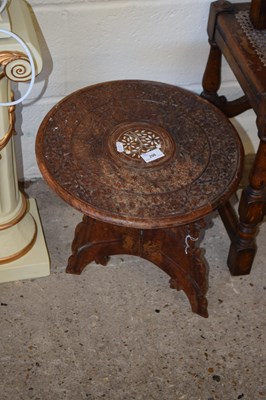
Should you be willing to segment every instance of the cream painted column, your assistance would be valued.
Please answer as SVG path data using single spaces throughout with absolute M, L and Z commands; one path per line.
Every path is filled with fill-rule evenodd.
M 27 204 L 26 200 L 18 188 L 16 164 L 13 139 L 14 127 L 14 107 L 6 107 L 0 107 L 0 264 L 13 260 L 26 254 L 34 244 L 37 233 L 36 225 L 33 218 L 27 211 Z M 0 102 L 6 102 L 11 101 L 10 81 L 5 75 L 0 80 Z M 0 65 L 4 63 L 8 64 L 9 58 L 14 60 L 14 53 L 4 53 L 4 55 L 0 53 Z M 19 58 L 13 62 L 13 68 L 19 68 Z
M 33 66 L 39 74 L 42 67 L 42 61 L 38 42 L 33 23 L 30 9 L 24 0 L 10 0 L 5 12 L 8 17 L 14 36 L 5 34 L 10 30 L 2 27 L 0 18 L 0 26 L 2 30 L 0 38 L 0 104 L 0 141 L 0 282 L 4 282 L 30 278 L 34 278 L 49 275 L 50 262 L 35 201 L 34 199 L 26 199 L 19 189 L 17 177 L 16 159 L 14 145 L 14 133 L 15 109 L 13 105 L 9 106 L 4 104 L 13 102 L 11 87 L 11 81 L 21 82 L 31 79 Z M 25 49 L 30 59 L 22 51 L 21 44 L 25 45 Z

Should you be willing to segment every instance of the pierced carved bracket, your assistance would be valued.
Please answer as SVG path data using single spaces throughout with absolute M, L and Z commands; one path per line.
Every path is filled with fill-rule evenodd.
M 21 82 L 29 80 L 31 76 L 31 67 L 30 62 L 27 56 L 23 52 L 15 51 L 2 51 L 0 54 L 0 79 L 6 78 L 12 81 Z

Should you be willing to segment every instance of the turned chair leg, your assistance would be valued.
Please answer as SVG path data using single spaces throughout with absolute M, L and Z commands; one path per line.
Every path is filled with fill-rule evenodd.
M 256 251 L 256 237 L 258 229 L 258 224 L 262 221 L 264 216 L 266 213 L 266 167 L 265 163 L 266 153 L 266 143 L 261 141 L 258 149 L 253 167 L 250 174 L 250 185 L 243 190 L 240 201 L 239 208 L 239 222 L 235 237 L 232 242 L 230 249 L 228 260 L 228 265 L 232 274 L 235 275 L 240 275 L 247 274 L 250 272 Z

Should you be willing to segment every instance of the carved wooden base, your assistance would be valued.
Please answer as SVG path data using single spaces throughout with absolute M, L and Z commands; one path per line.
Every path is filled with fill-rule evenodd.
M 84 216 L 82 222 L 77 225 L 72 246 L 73 253 L 69 259 L 66 272 L 74 274 L 80 274 L 87 264 L 93 261 L 103 265 L 107 264 L 109 256 L 117 254 L 127 254 L 141 257 L 150 261 L 167 273 L 170 277 L 170 287 L 178 290 L 182 290 L 186 293 L 191 305 L 192 311 L 204 317 L 208 317 L 206 293 L 208 289 L 208 271 L 204 261 L 201 255 L 201 249 L 196 246 L 196 242 L 200 230 L 204 225 L 203 221 L 188 225 L 164 229 L 138 229 L 108 224 Z

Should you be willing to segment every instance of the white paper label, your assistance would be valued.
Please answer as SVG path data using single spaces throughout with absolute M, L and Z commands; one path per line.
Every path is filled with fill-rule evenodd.
M 156 149 L 150 151 L 146 153 L 141 154 L 141 156 L 146 163 L 151 162 L 162 157 L 164 157 L 164 154 L 160 149 L 156 148 Z
M 123 143 L 122 143 L 118 141 L 116 143 L 116 148 L 119 153 L 120 153 L 124 152 L 124 148 Z

